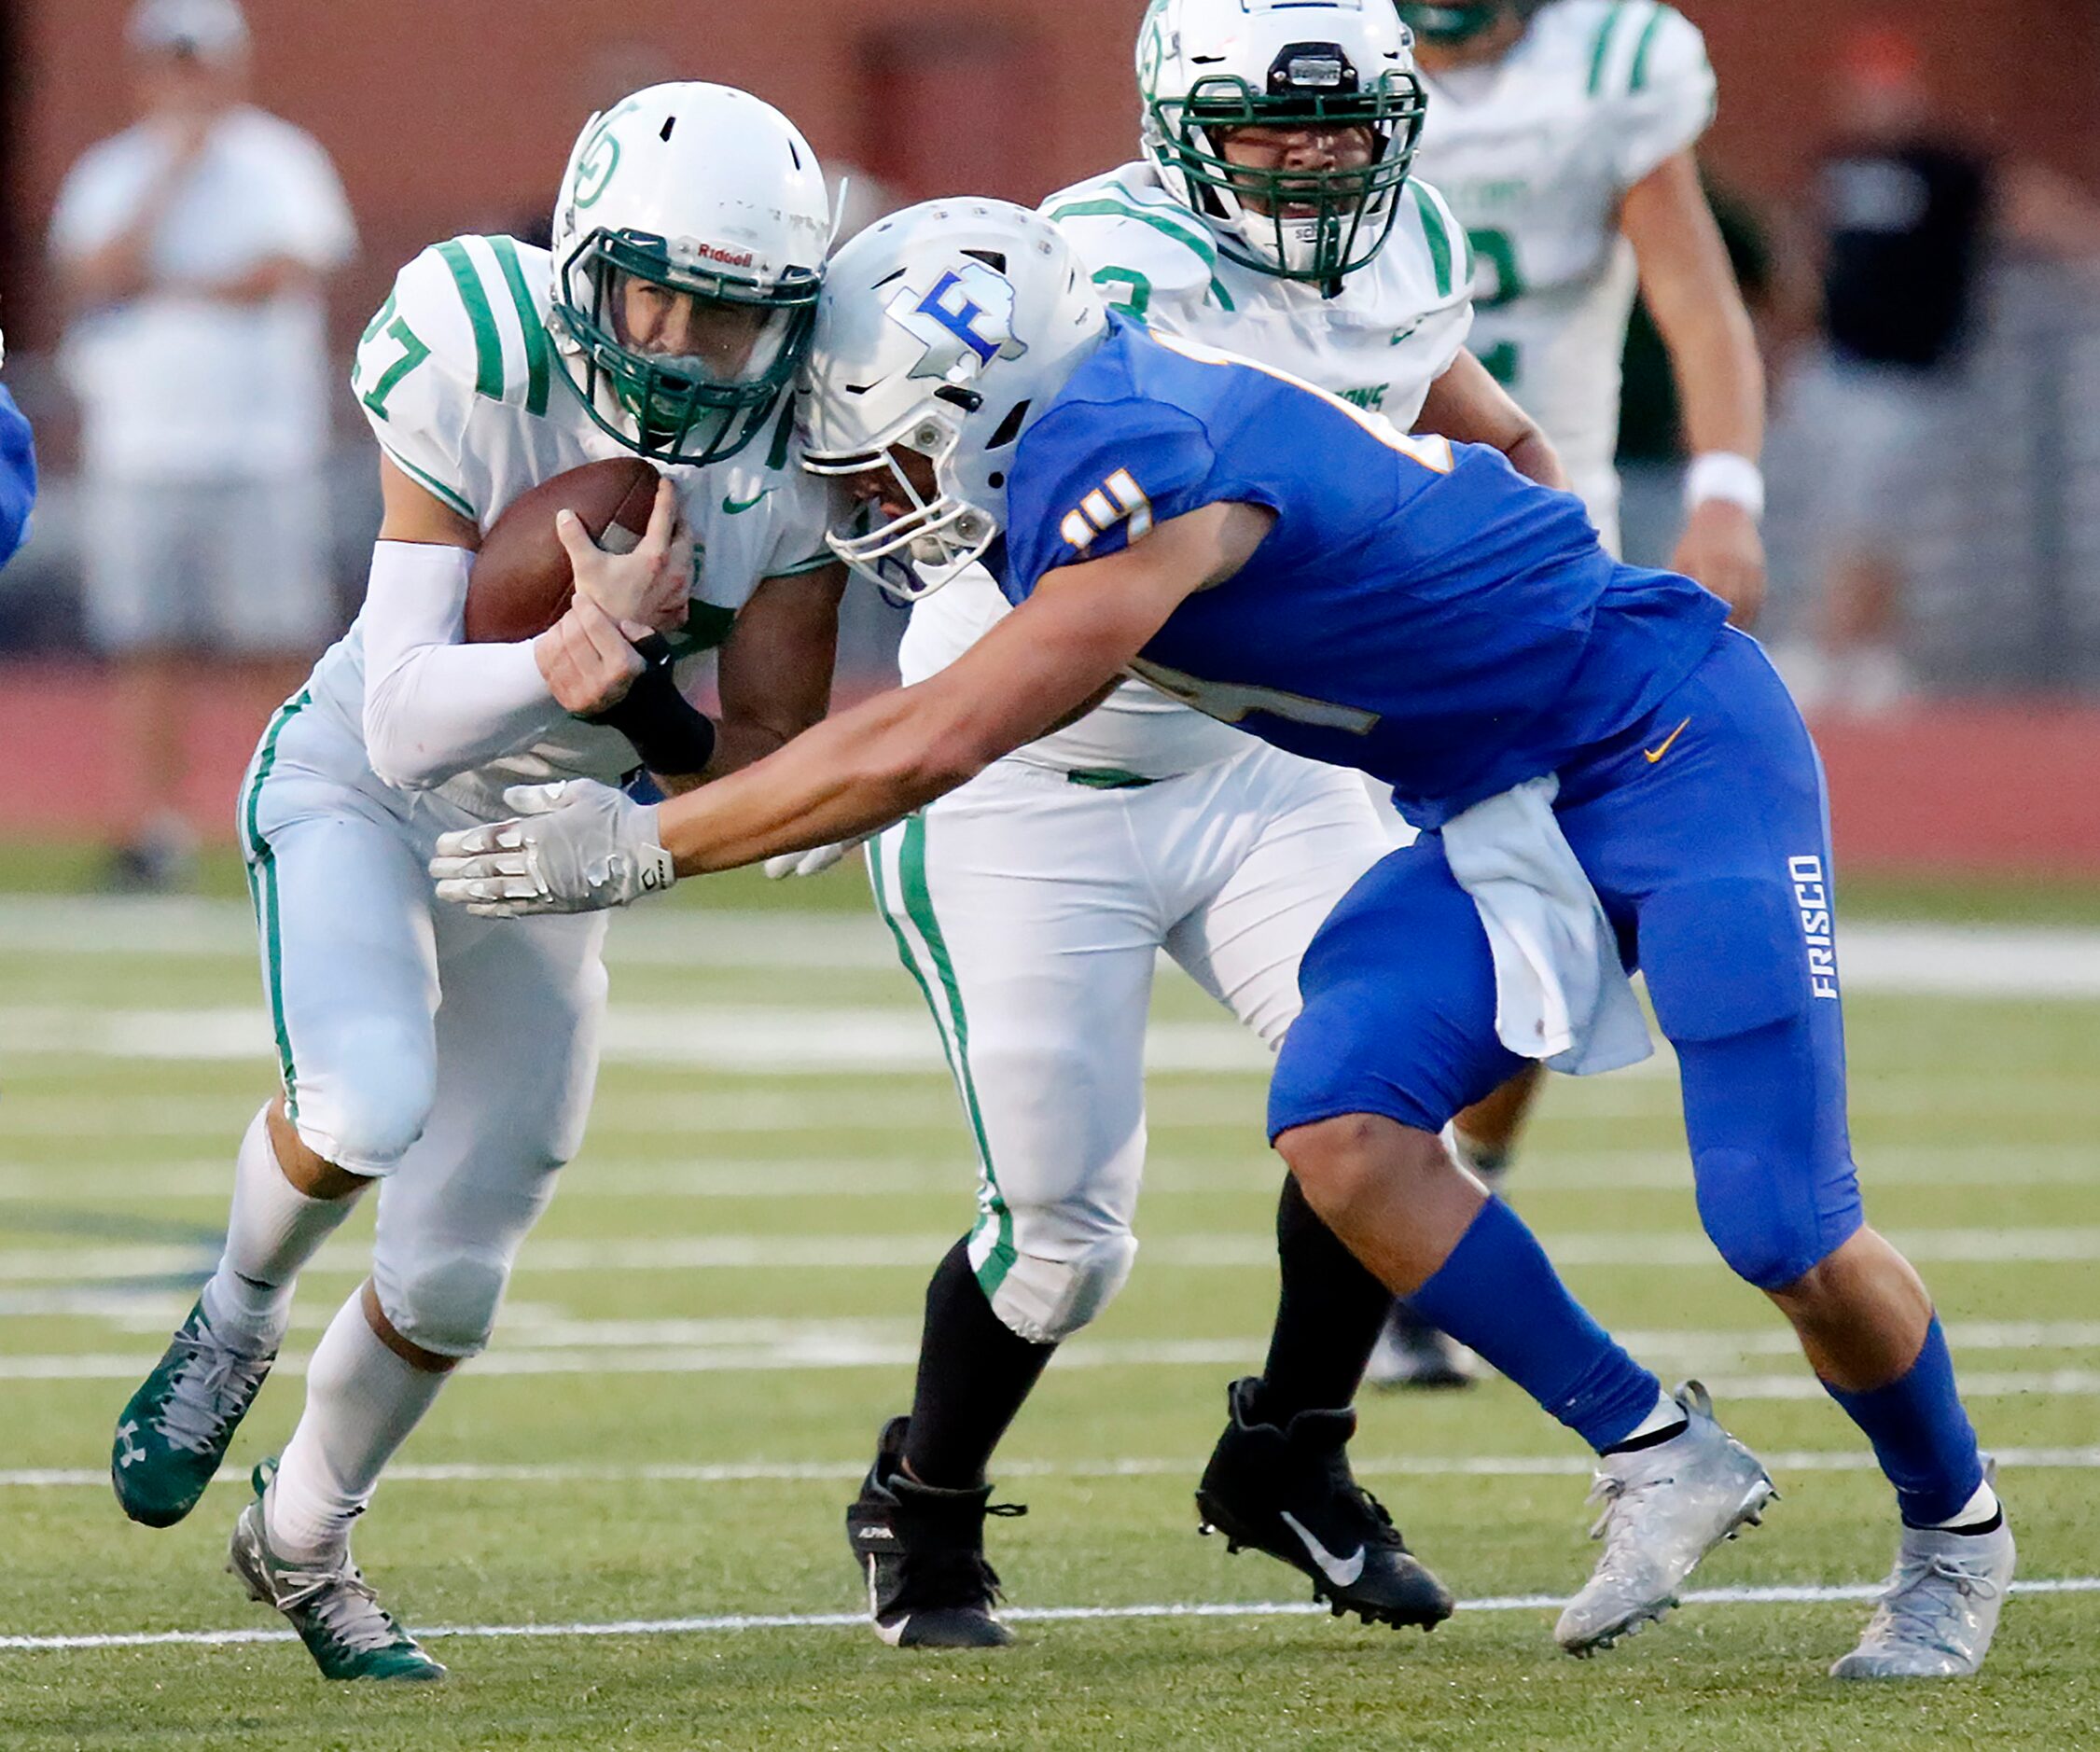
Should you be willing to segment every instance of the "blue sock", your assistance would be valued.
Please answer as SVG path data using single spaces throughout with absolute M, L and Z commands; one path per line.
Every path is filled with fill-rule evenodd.
M 1655 1408 L 1662 1389 L 1655 1376 L 1634 1361 L 1567 1292 L 1542 1248 L 1521 1219 L 1499 1199 L 1488 1201 L 1443 1264 L 1408 1300 L 1414 1310 L 1458 1342 L 1471 1348 L 1600 1453 L 1624 1439 Z
M 1952 1360 L 1940 1321 L 1935 1314 L 1918 1358 L 1899 1380 L 1882 1388 L 1853 1394 L 1824 1383 L 1827 1391 L 1868 1437 L 1883 1470 L 1896 1490 L 1903 1522 L 1914 1527 L 1933 1527 L 1956 1516 L 1984 1480 L 1976 1435 L 1960 1400 Z

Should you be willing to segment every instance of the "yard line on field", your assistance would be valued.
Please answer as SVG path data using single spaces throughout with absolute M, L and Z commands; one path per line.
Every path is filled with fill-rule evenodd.
M 405 1464 L 388 1467 L 390 1483 L 563 1485 L 567 1484 L 849 1482 L 864 1477 L 866 1462 L 759 1462 L 744 1463 L 581 1464 Z M 1481 1456 L 1352 1456 L 1352 1467 L 1358 1476 L 1417 1478 L 1589 1477 L 1594 1462 L 1583 1455 Z M 1193 1475 L 1202 1468 L 1201 1455 L 1064 1461 L 1001 1458 L 1000 1478 L 1133 1479 Z M 1781 1474 L 1873 1472 L 1878 1466 L 1871 1453 L 1858 1452 L 1785 1452 L 1759 1455 L 1770 1469 Z M 2100 1470 L 2100 1447 L 1996 1449 L 1992 1456 L 2003 1470 L 2041 1469 Z M 108 1489 L 108 1469 L 85 1467 L 0 1470 L 0 1487 L 36 1489 Z M 243 1467 L 225 1467 L 214 1477 L 217 1485 L 247 1484 L 250 1473 Z
M 878 1368 L 910 1369 L 917 1360 L 917 1345 L 911 1338 L 809 1333 L 777 1342 L 697 1345 L 626 1345 L 497 1349 L 473 1361 L 470 1379 L 563 1376 L 613 1377 L 793 1372 Z M 1238 1368 L 1259 1356 L 1260 1342 L 1250 1339 L 1142 1340 L 1091 1339 L 1063 1349 L 1055 1366 L 1062 1370 L 1177 1367 Z M 0 1380 L 71 1382 L 138 1379 L 153 1365 L 153 1356 L 131 1352 L 0 1353 Z M 2100 1397 L 2100 1369 L 2058 1368 L 1964 1372 L 1962 1386 L 1968 1397 Z M 1795 1372 L 1737 1375 L 1713 1370 L 1706 1384 L 1723 1400 L 1821 1400 L 1824 1389 L 1805 1369 Z M 306 1358 L 288 1356 L 278 1362 L 274 1372 L 288 1377 L 304 1374 Z
M 924 1011 L 900 1005 L 832 1007 L 613 1005 L 599 1033 L 602 1059 L 610 1065 L 693 1066 L 720 1074 L 823 1075 L 944 1070 L 939 1040 Z M 0 1008 L 0 1051 L 17 1058 L 64 1056 L 179 1062 L 266 1061 L 272 1036 L 261 1007 L 229 1006 L 165 1009 L 47 1005 Z M 1147 1034 L 1146 1065 L 1167 1072 L 1262 1071 L 1271 1058 L 1259 1040 L 1231 1022 L 1156 1022 Z
M 560 1623 L 487 1624 L 418 1628 L 422 1639 L 568 1639 L 858 1628 L 867 1624 L 866 1613 L 758 1614 Z M 1323 1616 L 1330 1610 L 1319 1602 L 1185 1602 L 1107 1606 L 1018 1607 L 1001 1611 L 1009 1621 L 1039 1623 Z M 160 1647 L 226 1647 L 294 1641 L 289 1630 L 240 1629 L 60 1635 L 0 1635 L 0 1651 L 66 1651 Z M 1680 1597 L 1684 1606 L 1759 1606 L 1857 1602 L 1879 1598 L 1884 1583 L 1864 1582 L 1688 1590 Z M 1458 1602 L 1460 1614 L 1553 1611 L 1566 1604 L 1562 1593 L 1484 1597 Z M 2021 1595 L 2081 1594 L 2100 1592 L 2100 1578 L 2084 1577 L 2015 1581 L 2010 1592 Z
M 920 1234 L 770 1234 L 730 1232 L 710 1235 L 540 1240 L 527 1244 L 518 1265 L 522 1274 L 660 1271 L 838 1269 L 928 1269 L 953 1243 L 951 1231 Z M 55 1244 L 0 1252 L 0 1285 L 171 1277 L 211 1266 L 216 1242 L 202 1245 L 146 1244 L 71 1247 Z M 2100 1227 L 1975 1229 L 1960 1227 L 1891 1231 L 1891 1239 L 1915 1261 L 1940 1264 L 2081 1263 L 2100 1258 Z M 1541 1231 L 1548 1253 L 1563 1266 L 1724 1269 L 1710 1243 L 1697 1232 Z M 1259 1269 L 1274 1265 L 1274 1242 L 1261 1234 L 1217 1233 L 1167 1235 L 1146 1242 L 1142 1254 L 1152 1269 Z M 307 1272 L 363 1272 L 369 1250 L 361 1239 L 339 1239 L 321 1250 Z
M 974 1188 L 978 1169 L 959 1152 L 949 1161 L 925 1149 L 915 1132 L 873 1140 L 869 1156 L 726 1157 L 710 1153 L 712 1131 L 697 1124 L 690 1159 L 598 1154 L 591 1145 L 563 1175 L 564 1208 L 591 1199 L 877 1199 L 958 1194 Z M 0 1203 L 228 1197 L 231 1182 L 230 1147 L 227 1156 L 46 1163 L 0 1159 Z M 1906 1186 L 2087 1186 L 2100 1184 L 2091 1144 L 2026 1146 L 2008 1159 L 1972 1146 L 1887 1145 L 1864 1151 L 1863 1175 L 1870 1189 Z M 1683 1152 L 1542 1147 L 1525 1157 L 1521 1189 L 1525 1193 L 1587 1192 L 1690 1195 L 1693 1182 Z M 1147 1167 L 1147 1194 L 1271 1193 L 1281 1181 L 1282 1166 L 1250 1137 L 1245 1158 L 1230 1159 L 1167 1148 L 1149 1152 Z M 72 1135 L 104 1137 L 111 1131 L 99 1102 L 87 1128 L 74 1101 Z M 622 1128 L 602 1114 L 591 1121 L 594 1139 L 646 1134 L 643 1128 Z M 920 1122 L 925 1129 L 944 1130 L 952 1115 L 940 1110 Z M 6 1107 L 0 1105 L 0 1139 L 7 1138 Z M 840 1130 L 837 1117 L 812 1130 Z
M 1838 944 L 1845 980 L 1850 989 L 1959 996 L 2100 998 L 2100 929 L 1861 921 L 1843 925 Z M 633 912 L 614 919 L 606 953 L 616 966 L 723 968 L 887 969 L 895 966 L 894 951 L 872 913 L 702 909 Z M 254 953 L 254 925 L 242 902 L 185 897 L 11 897 L 0 915 L 0 952 L 49 954 L 203 955 L 246 958 Z

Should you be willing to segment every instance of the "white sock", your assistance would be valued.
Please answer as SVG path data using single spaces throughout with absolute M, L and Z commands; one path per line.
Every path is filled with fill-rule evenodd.
M 1935 1530 L 1962 1531 L 1980 1527 L 1991 1523 L 2001 1511 L 1999 1502 L 1990 1482 L 1986 1480 L 1954 1516 L 1936 1525 Z
M 1673 1430 L 1688 1426 L 1689 1419 L 1685 1410 L 1666 1392 L 1662 1392 L 1655 1407 L 1646 1418 L 1621 1439 L 1621 1444 L 1668 1430 Z
M 357 1203 L 355 1196 L 330 1201 L 308 1197 L 286 1179 L 270 1138 L 265 1106 L 251 1124 L 240 1146 L 227 1242 L 217 1268 L 202 1291 L 205 1317 L 217 1334 L 258 1354 L 274 1350 L 286 1328 L 297 1273 Z
M 270 1544 L 279 1554 L 304 1561 L 339 1556 L 347 1546 L 351 1525 L 370 1500 L 383 1467 L 425 1413 L 448 1378 L 446 1373 L 417 1369 L 388 1349 L 372 1329 L 364 1311 L 361 1286 L 335 1315 L 307 1367 L 305 1407 L 267 1494 L 264 1511 Z

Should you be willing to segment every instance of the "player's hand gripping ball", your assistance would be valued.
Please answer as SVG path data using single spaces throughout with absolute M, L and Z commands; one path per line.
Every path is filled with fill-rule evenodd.
M 442 834 L 429 866 L 438 897 L 485 917 L 505 918 L 606 910 L 663 891 L 676 881 L 674 862 L 659 840 L 656 807 L 639 805 L 614 788 L 580 778 L 549 785 L 510 786 L 504 800 L 520 813 L 513 819 Z
M 668 513 L 675 524 L 675 506 L 662 507 L 663 478 L 642 457 L 619 457 L 588 464 L 550 478 L 510 504 L 485 534 L 472 567 L 465 607 L 464 635 L 468 643 L 516 643 L 535 638 L 553 626 L 568 609 L 578 575 L 574 556 L 577 538 L 606 558 L 634 554 L 656 532 L 656 518 Z M 645 621 L 661 631 L 654 616 L 632 614 L 606 595 L 588 575 L 592 561 L 585 556 L 586 588 L 613 619 Z M 690 573 L 689 558 L 677 580 L 681 619 Z M 558 521 L 562 512 L 572 513 L 577 525 L 565 537 Z M 667 527 L 661 538 L 667 555 L 675 530 Z

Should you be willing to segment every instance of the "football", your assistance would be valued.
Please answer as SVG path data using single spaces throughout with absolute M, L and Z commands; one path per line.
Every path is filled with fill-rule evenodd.
M 661 475 L 641 457 L 619 457 L 590 463 L 553 477 L 509 504 L 486 533 L 472 568 L 465 607 L 465 639 L 470 643 L 510 643 L 535 638 L 565 613 L 573 592 L 572 565 L 554 531 L 557 511 L 574 510 L 594 541 L 613 551 L 630 551 L 646 533 Z

